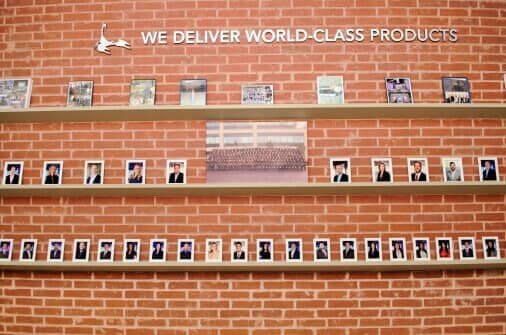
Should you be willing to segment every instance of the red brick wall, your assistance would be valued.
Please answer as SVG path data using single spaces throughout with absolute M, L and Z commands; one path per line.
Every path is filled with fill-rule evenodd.
M 157 104 L 178 104 L 180 78 L 208 78 L 208 104 L 239 103 L 241 83 L 274 83 L 276 103 L 316 103 L 315 78 L 324 74 L 344 75 L 346 102 L 385 102 L 384 76 L 410 76 L 413 82 L 415 102 L 441 102 L 441 75 L 464 75 L 470 77 L 473 102 L 506 102 L 502 77 L 506 69 L 505 19 L 506 7 L 503 1 L 239 1 L 145 1 L 111 2 L 7 0 L 0 9 L 0 77 L 27 76 L 34 79 L 32 106 L 65 105 L 68 80 L 95 80 L 94 105 L 127 105 L 130 79 L 157 78 Z M 0 334 L 52 333 L 127 334 L 427 334 L 453 333 L 506 334 L 506 271 L 456 271 L 379 273 L 175 273 L 51 273 L 2 271 L 0 278 Z M 478 243 L 484 235 L 498 235 L 505 250 L 506 212 L 505 195 L 371 196 L 184 197 L 162 198 L 1 198 L 0 237 L 15 239 L 14 259 L 18 259 L 20 239 L 30 237 L 39 239 L 39 260 L 44 260 L 48 238 L 92 238 L 92 259 L 96 258 L 98 238 L 116 238 L 116 260 L 120 257 L 123 238 L 140 238 L 146 251 L 149 238 L 167 238 L 169 250 L 175 250 L 177 238 L 195 237 L 197 244 L 196 260 L 203 260 L 204 238 L 221 237 L 228 249 L 230 238 L 274 238 L 277 261 L 282 259 L 283 238 L 303 237 L 306 261 L 312 259 L 310 244 L 314 237 L 332 238 L 333 259 L 337 259 L 337 240 L 342 237 L 356 237 L 359 243 L 359 259 L 363 259 L 363 237 L 382 237 L 384 251 L 389 237 L 405 237 L 408 242 L 408 259 L 412 259 L 412 236 L 431 237 L 446 236 L 474 236 Z M 122 183 L 125 159 L 147 159 L 147 183 L 164 183 L 165 159 L 188 158 L 189 182 L 205 182 L 205 122 L 120 122 L 1 124 L 0 161 L 25 160 L 24 183 L 39 184 L 43 160 L 64 159 L 64 183 L 81 183 L 84 159 L 105 159 L 105 183 Z M 371 156 L 385 156 L 393 158 L 395 181 L 407 181 L 406 156 L 427 156 L 432 181 L 441 181 L 441 156 L 462 156 L 466 180 L 478 180 L 477 156 L 498 156 L 503 182 L 506 169 L 506 120 L 470 120 L 336 120 L 308 121 L 309 182 L 329 181 L 328 157 L 351 157 L 353 181 L 369 181 Z M 354 27 L 456 27 L 459 35 L 458 43 L 367 43 L 176 46 L 143 46 L 139 31 L 202 28 L 315 28 L 323 26 L 331 29 Z M 108 23 L 107 37 L 129 39 L 134 50 L 113 49 L 113 56 L 97 55 L 91 48 L 98 39 L 101 22 Z M 72 256 L 67 244 L 66 260 Z M 174 251 L 167 258 L 176 260 Z

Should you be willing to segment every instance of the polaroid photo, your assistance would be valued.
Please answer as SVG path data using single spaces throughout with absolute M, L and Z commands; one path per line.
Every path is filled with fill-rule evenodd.
M 418 158 L 409 157 L 411 158 L 407 158 L 409 183 L 429 182 L 429 173 L 428 162 L 427 158 L 422 158 L 416 157 Z
M 13 239 L 0 239 L 0 261 L 11 261 L 12 257 L 13 249 L 14 245 L 13 244 Z
M 344 104 L 344 82 L 342 76 L 317 76 L 317 90 L 318 104 Z
M 103 184 L 104 172 L 104 160 L 88 161 L 89 160 L 85 161 L 84 170 L 84 175 L 83 184 Z
M 145 184 L 145 174 L 146 160 L 127 160 L 125 167 L 125 184 Z
M 154 106 L 155 100 L 156 80 L 152 80 L 134 79 L 136 80 L 131 80 L 129 106 Z
M 372 158 L 371 161 L 372 175 L 372 179 L 374 183 L 381 182 L 393 182 L 392 162 L 391 158 Z
M 88 262 L 89 258 L 90 248 L 90 240 L 88 239 L 75 239 L 74 242 L 73 262 Z
M 23 239 L 21 243 L 21 248 L 22 248 L 20 252 L 19 261 L 30 262 L 34 262 L 36 259 L 37 243 L 37 239 Z
M 0 108 L 27 108 L 30 106 L 30 102 L 32 87 L 32 80 L 28 78 L 13 78 L 11 79 L 0 79 Z
M 393 261 L 406 261 L 407 259 L 407 249 L 406 242 L 405 238 L 389 238 L 390 260 Z
M 340 183 L 351 182 L 351 167 L 349 158 L 330 158 L 330 172 L 331 170 L 330 178 L 332 183 Z
M 499 181 L 499 177 L 498 164 L 497 157 L 479 157 L 478 159 L 479 167 L 479 171 L 480 181 Z
M 151 239 L 150 242 L 150 247 L 149 262 L 164 262 L 166 259 L 166 251 L 167 243 L 166 239 Z
M 490 236 L 485 236 L 482 238 L 484 254 L 484 259 L 500 259 L 500 255 L 499 240 L 497 236 L 492 237 Z
M 447 158 L 442 158 L 442 162 L 444 182 L 464 182 L 464 176 L 462 160 L 460 157 L 445 157 Z
M 273 104 L 273 85 L 242 85 L 242 99 L 241 97 L 242 104 Z
M 97 262 L 113 262 L 114 260 L 115 240 L 113 239 L 100 239 L 98 245 Z
M 18 185 L 22 184 L 23 169 L 24 163 L 24 162 L 17 161 L 17 162 L 11 161 L 13 162 L 6 162 L 4 168 L 4 174 L 3 184 L 6 185 Z
M 186 180 L 187 160 L 178 159 L 176 160 L 167 160 L 167 175 L 166 179 L 168 184 L 186 184 Z
M 67 107 L 92 107 L 93 81 L 72 81 L 74 82 L 69 82 L 67 100 Z
M 416 261 L 426 261 L 430 260 L 431 256 L 430 255 L 430 251 L 429 238 L 420 237 L 416 237 L 412 239 L 413 243 L 413 259 Z
M 466 103 L 471 103 L 471 97 L 469 85 L 469 81 L 467 77 L 442 77 L 443 97 L 445 103 L 459 104 Z
M 436 238 L 435 244 L 436 248 L 436 259 L 439 260 L 453 260 L 453 250 L 452 239 L 450 238 L 443 237 L 441 238 Z
M 141 246 L 140 239 L 128 239 L 124 241 L 123 250 L 123 262 L 139 262 L 140 258 L 140 248 Z
M 412 89 L 410 79 L 408 78 L 385 78 L 386 89 L 387 93 L 387 103 L 413 103 Z
M 340 240 L 341 256 L 341 261 L 357 261 L 358 254 L 357 247 L 357 243 L 355 238 L 341 238 Z
M 303 260 L 302 239 L 286 239 L 285 241 L 286 255 L 286 262 L 302 262 Z
M 193 262 L 194 260 L 194 240 L 192 239 L 178 239 L 178 245 L 177 262 Z
M 365 238 L 364 243 L 365 241 L 365 249 L 366 261 L 382 261 L 381 239 L 377 238 Z
M 180 105 L 197 106 L 201 106 L 206 105 L 207 83 L 207 79 L 185 79 L 180 81 Z
M 475 242 L 474 237 L 460 237 L 458 238 L 459 246 L 459 251 L 460 259 L 463 260 L 475 260 L 476 258 L 476 253 Z
M 256 243 L 257 251 L 257 262 L 273 262 L 274 256 L 274 247 L 273 240 L 271 239 L 257 239 Z
M 221 239 L 206 239 L 206 252 L 205 261 L 208 262 L 222 262 L 222 252 L 223 248 L 222 241 Z
M 48 248 L 47 261 L 50 262 L 62 262 L 64 257 L 64 253 L 65 241 L 64 239 L 50 239 L 48 243 Z
M 248 260 L 248 240 L 244 239 L 232 239 L 231 242 L 230 254 L 230 258 L 231 262 L 247 262 Z
M 62 184 L 63 165 L 63 161 L 45 161 L 43 166 L 42 177 L 42 184 L 48 185 L 55 184 Z
M 331 261 L 330 239 L 326 238 L 318 238 L 313 240 L 313 245 L 314 253 L 313 251 L 314 258 L 314 262 L 327 262 Z

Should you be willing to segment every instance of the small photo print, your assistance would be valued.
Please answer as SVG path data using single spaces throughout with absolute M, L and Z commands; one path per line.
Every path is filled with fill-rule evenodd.
M 67 107 L 88 107 L 92 106 L 93 81 L 75 81 L 73 82 L 69 82 L 68 92 Z
M 476 260 L 475 241 L 473 237 L 459 237 L 458 242 L 459 240 L 460 259 L 463 260 Z
M 20 257 L 19 260 L 22 261 L 32 262 L 36 260 L 37 243 L 37 239 L 23 239 L 21 243 L 21 247 L 22 249 L 20 253 Z
M 245 239 L 232 239 L 231 242 L 231 262 L 247 262 L 248 260 L 248 241 Z
M 114 239 L 101 239 L 100 241 L 99 239 L 97 258 L 97 262 L 113 262 L 114 260 L 114 251 L 115 243 Z
M 186 160 L 168 160 L 167 163 L 167 184 L 186 184 L 186 172 L 187 164 Z
M 42 183 L 47 185 L 52 184 L 62 184 L 63 161 L 45 161 L 43 166 L 42 177 Z
M 140 239 L 129 239 L 124 241 L 123 256 L 123 261 L 126 262 L 139 262 L 140 256 Z
M 242 104 L 273 104 L 273 85 L 242 85 Z
M 344 104 L 344 84 L 342 76 L 317 76 L 317 86 L 318 104 Z
M 463 182 L 464 180 L 463 168 L 462 159 L 459 157 L 451 157 L 449 158 L 442 158 L 443 176 L 445 182 Z
M 483 242 L 484 258 L 487 259 L 500 259 L 500 257 L 499 240 L 497 236 L 493 237 L 484 237 L 482 238 Z
M 59 262 L 63 261 L 64 253 L 65 240 L 63 239 L 50 239 L 48 243 L 48 250 L 47 261 L 50 262 Z
M 194 260 L 194 240 L 192 239 L 179 239 L 178 242 L 178 248 L 177 261 L 180 262 L 193 262 Z
M 201 106 L 206 105 L 207 83 L 207 79 L 186 79 L 180 81 L 180 105 L 186 105 L 190 106 L 194 105 L 197 106 Z
M 495 157 L 479 157 L 478 159 L 479 165 L 480 181 L 499 181 L 499 174 L 498 169 L 497 158 Z
M 136 79 L 131 81 L 130 94 L 130 98 L 129 102 L 130 106 L 153 106 L 155 103 L 155 92 L 156 80 L 140 80 Z
M 27 78 L 19 78 L 17 79 L 0 79 L 0 108 L 27 108 L 30 106 L 30 102 L 32 87 L 32 80 Z
M 408 166 L 408 173 L 409 181 L 412 183 L 425 182 L 429 182 L 428 162 L 426 158 L 407 158 Z
M 385 78 L 386 87 L 387 95 L 387 103 L 413 103 L 412 90 L 411 83 L 409 78 Z
M 300 239 L 287 239 L 285 243 L 286 247 L 286 261 L 289 262 L 302 262 L 303 258 L 302 245 L 302 240 Z
M 102 160 L 99 160 L 95 161 L 85 161 L 84 172 L 85 170 L 83 183 L 86 184 L 103 184 L 104 168 L 104 161 Z
M 393 261 L 405 261 L 407 260 L 406 247 L 406 242 L 405 238 L 390 238 L 389 240 L 390 254 L 390 260 Z
M 331 182 L 338 183 L 351 182 L 351 175 L 350 171 L 351 171 L 350 158 L 331 158 L 330 160 Z
M 22 184 L 23 167 L 24 163 L 22 162 L 6 162 L 4 168 L 4 177 L 3 184 L 6 185 L 18 185 Z
M 257 249 L 257 262 L 273 262 L 274 254 L 274 247 L 273 240 L 271 239 L 258 239 L 256 243 Z
M 469 82 L 467 77 L 442 77 L 443 95 L 445 103 L 456 103 L 454 104 L 463 103 L 470 103 L 471 99 L 469 86 Z
M 413 238 L 413 256 L 415 261 L 422 260 L 430 260 L 430 253 L 429 238 Z
M 208 262 L 222 262 L 222 240 L 220 239 L 206 239 L 206 256 L 205 261 Z
M 145 160 L 127 160 L 126 163 L 126 171 L 125 180 L 126 184 L 145 184 L 145 164 L 146 166 Z
M 365 245 L 366 261 L 382 261 L 381 240 L 377 238 L 366 238 L 365 241 Z
M 13 239 L 0 239 L 0 261 L 11 261 L 13 248 Z
M 149 261 L 152 262 L 163 262 L 165 261 L 166 253 L 166 249 L 167 243 L 166 239 L 151 239 L 150 242 L 150 256 Z
M 90 240 L 88 239 L 86 240 L 82 239 L 75 239 L 74 242 L 74 246 L 73 261 L 78 262 L 86 262 L 90 259 L 89 258 Z
M 453 260 L 452 238 L 436 238 L 436 250 L 437 260 Z
M 372 158 L 371 160 L 372 172 L 372 176 L 373 182 L 393 182 L 392 163 L 391 158 Z
M 357 261 L 357 254 L 356 249 L 357 245 L 356 240 L 355 238 L 341 238 L 340 240 L 341 254 L 341 261 Z
M 331 260 L 330 241 L 330 239 L 322 238 L 318 239 L 314 239 L 313 241 L 314 257 L 314 262 L 327 262 Z

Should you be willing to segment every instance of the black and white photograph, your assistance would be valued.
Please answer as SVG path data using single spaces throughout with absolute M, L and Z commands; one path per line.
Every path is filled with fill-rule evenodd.
M 32 88 L 32 80 L 28 78 L 14 78 L 12 79 L 0 79 L 0 108 L 28 108 L 30 105 L 31 94 Z
M 357 261 L 358 254 L 357 249 L 357 243 L 355 238 L 341 238 L 340 240 L 340 244 L 341 252 L 340 250 L 341 261 Z
M 318 238 L 313 240 L 314 262 L 327 262 L 331 261 L 331 252 L 330 239 L 326 238 Z
M 19 261 L 28 262 L 33 262 L 36 260 L 37 244 L 37 239 L 23 239 L 21 242 L 21 248 L 20 252 Z
M 464 182 L 464 174 L 463 169 L 462 158 L 458 157 L 446 157 L 442 158 L 442 162 L 444 182 Z
M 222 262 L 222 253 L 223 247 L 222 240 L 220 239 L 206 239 L 206 252 L 205 261 L 208 262 Z
M 113 262 L 114 260 L 115 240 L 113 239 L 101 239 L 98 244 L 97 261 L 98 262 Z
M 459 246 L 459 251 L 460 259 L 463 260 L 474 260 L 476 259 L 476 255 L 475 242 L 474 237 L 460 237 L 458 238 Z
M 485 236 L 482 238 L 484 257 L 484 259 L 501 259 L 500 255 L 499 240 L 497 236 Z
M 445 103 L 459 104 L 464 103 L 471 103 L 471 97 L 468 78 L 466 77 L 442 77 L 443 97 Z
M 391 158 L 371 158 L 372 179 L 374 183 L 381 182 L 393 182 L 392 162 Z
M 413 243 L 413 259 L 416 261 L 425 261 L 430 260 L 431 256 L 430 255 L 430 249 L 429 238 L 421 237 L 416 237 L 412 239 Z
M 428 162 L 427 158 L 423 157 L 411 157 L 407 158 L 408 170 L 408 177 L 410 183 L 429 182 L 429 173 Z
M 180 81 L 180 105 L 185 106 L 202 106 L 206 105 L 207 85 L 207 79 L 185 79 Z
M 48 243 L 48 248 L 47 261 L 50 262 L 62 262 L 64 258 L 64 254 L 65 240 L 63 239 L 50 239 Z
M 146 160 L 127 160 L 125 167 L 125 184 L 145 184 L 145 172 Z
M 173 160 L 167 160 L 167 184 L 186 184 L 186 180 L 187 176 L 186 172 L 187 170 L 187 161 L 180 159 Z
M 499 181 L 499 174 L 497 161 L 497 157 L 480 157 L 478 158 L 479 166 L 479 171 L 480 181 Z
M 351 173 L 350 158 L 330 158 L 330 169 L 331 173 L 330 175 L 332 183 L 346 183 L 351 182 Z
M 241 89 L 242 89 L 242 96 L 241 100 L 242 104 L 274 104 L 273 97 L 273 85 L 243 85 Z
M 18 185 L 22 184 L 23 169 L 24 163 L 25 162 L 17 161 L 14 161 L 10 162 L 6 162 L 4 166 L 4 173 L 3 184 L 6 185 Z
M 167 243 L 166 239 L 151 239 L 150 242 L 150 246 L 149 261 L 152 262 L 164 262 L 166 259 L 166 249 Z
M 381 240 L 378 238 L 367 238 L 364 240 L 365 244 L 365 249 L 366 261 L 382 261 L 382 257 Z
M 285 241 L 286 255 L 286 262 L 301 262 L 303 261 L 302 240 L 303 239 L 286 239 Z
M 88 262 L 89 258 L 90 248 L 90 240 L 88 239 L 75 239 L 74 242 L 74 248 L 73 257 L 72 261 L 77 262 Z
M 42 177 L 42 184 L 49 185 L 55 185 L 62 184 L 63 168 L 63 161 L 45 161 L 43 166 Z
M 386 89 L 387 93 L 387 103 L 413 103 L 413 99 L 412 92 L 411 82 L 409 78 L 385 78 Z
M 437 260 L 453 260 L 453 247 L 452 240 L 451 238 L 439 237 L 441 238 L 436 238 L 435 243 Z
M 406 261 L 407 259 L 407 253 L 406 242 L 405 238 L 389 238 L 390 258 L 391 261 Z
M 13 243 L 13 239 L 0 239 L 0 261 L 11 261 L 12 257 L 13 247 L 14 247 Z
M 131 80 L 130 93 L 129 106 L 154 106 L 155 102 L 156 80 L 150 79 L 134 79 L 136 80 Z
M 123 261 L 126 262 L 139 262 L 140 258 L 140 250 L 141 246 L 140 239 L 128 239 L 124 241 L 123 250 Z
M 92 160 L 86 160 L 84 168 L 84 176 L 83 183 L 87 185 L 98 184 L 103 184 L 104 172 L 104 161 L 102 160 L 90 161 Z
M 344 82 L 342 76 L 317 76 L 317 90 L 318 104 L 344 104 Z
M 92 105 L 93 85 L 93 81 L 72 81 L 74 82 L 69 82 L 67 100 L 67 107 L 91 107 Z
M 231 262 L 247 262 L 248 260 L 248 241 L 245 239 L 233 239 L 231 240 L 230 251 L 230 258 Z
M 194 240 L 192 239 L 178 239 L 178 244 L 177 261 L 180 262 L 193 262 L 194 260 Z
M 273 262 L 274 256 L 274 247 L 273 240 L 271 239 L 259 239 L 256 241 L 257 253 L 257 262 Z

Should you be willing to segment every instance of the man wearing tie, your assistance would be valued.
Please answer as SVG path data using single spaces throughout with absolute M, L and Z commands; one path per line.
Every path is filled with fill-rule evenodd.
M 75 259 L 80 260 L 86 260 L 87 256 L 87 244 L 88 243 L 80 241 L 82 242 L 79 242 L 78 248 L 76 251 Z
M 236 241 L 238 242 L 235 242 L 235 250 L 233 255 L 233 259 L 236 260 L 245 260 L 245 253 L 242 249 L 242 244 L 240 241 Z
M 297 247 L 297 243 L 293 242 L 291 242 L 290 246 L 289 255 L 289 259 L 293 260 L 297 260 L 300 259 L 300 253 Z
M 496 181 L 497 179 L 496 172 L 492 165 L 491 161 L 487 160 L 485 160 L 484 165 L 483 176 L 482 180 L 485 181 Z
M 465 258 L 472 258 L 474 257 L 474 253 L 472 248 L 470 247 L 470 243 L 467 239 L 465 242 L 464 240 L 464 248 L 462 251 L 462 257 Z
M 89 174 L 86 180 L 86 184 L 100 184 L 101 182 L 101 177 L 98 173 L 98 165 L 96 164 L 92 164 L 89 168 Z
M 174 163 L 174 172 L 169 174 L 169 183 L 184 183 L 184 175 L 181 171 L 180 173 L 180 163 Z
M 111 259 L 111 255 L 110 244 L 108 243 L 104 243 L 103 246 L 103 251 L 100 252 L 100 259 L 103 260 L 109 260 Z
M 53 248 L 50 253 L 50 259 L 57 260 L 57 259 L 61 259 L 61 255 L 60 244 L 59 242 L 54 242 L 53 244 Z
M 351 247 L 351 242 L 349 241 L 345 241 L 344 244 L 345 247 L 343 251 L 343 259 L 353 259 L 355 258 L 354 254 L 354 250 Z
M 417 182 L 425 182 L 427 181 L 427 177 L 425 173 L 422 172 L 422 163 L 419 161 L 415 161 L 413 164 L 414 170 L 415 172 L 411 174 L 411 180 Z
M 24 245 L 24 251 L 23 249 L 22 259 L 32 259 L 33 255 L 32 250 L 32 244 L 30 242 L 26 242 Z
M 17 166 L 15 165 L 9 165 L 8 168 L 9 173 L 5 178 L 5 184 L 19 184 L 19 176 L 17 173 Z
M 10 243 L 6 242 L 3 242 L 2 245 L 0 253 L 0 258 L 3 259 L 8 259 L 10 255 Z
M 344 169 L 345 165 L 343 163 L 339 163 L 335 165 L 335 169 L 336 173 L 333 179 L 334 182 L 348 182 L 349 180 L 348 175 L 344 173 Z

